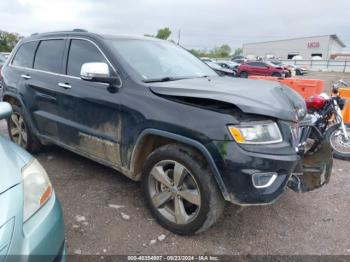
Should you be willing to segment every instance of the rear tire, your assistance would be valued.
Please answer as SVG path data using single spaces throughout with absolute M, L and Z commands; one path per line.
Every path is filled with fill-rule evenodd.
M 17 144 L 26 150 L 32 153 L 36 153 L 42 149 L 42 145 L 34 134 L 23 113 L 22 108 L 16 105 L 12 105 L 13 113 L 12 111 L 11 117 L 7 120 L 8 132 L 10 139 Z
M 246 71 L 242 71 L 242 73 L 241 71 L 239 76 L 242 78 L 248 78 L 248 73 Z
M 142 187 L 146 198 L 147 204 L 152 214 L 162 226 L 174 233 L 182 235 L 191 235 L 205 231 L 217 221 L 221 215 L 224 209 L 225 202 L 209 169 L 205 160 L 194 150 L 185 146 L 174 144 L 170 144 L 161 147 L 152 152 L 145 162 L 142 177 Z

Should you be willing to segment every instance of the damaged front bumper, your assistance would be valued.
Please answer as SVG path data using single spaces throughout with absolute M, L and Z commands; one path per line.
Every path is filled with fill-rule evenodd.
M 233 142 L 225 144 L 225 152 L 219 154 L 225 159 L 216 162 L 228 192 L 230 202 L 240 205 L 259 205 L 270 204 L 276 201 L 282 194 L 287 186 L 297 192 L 307 192 L 318 188 L 328 183 L 331 175 L 333 161 L 331 148 L 328 142 L 323 141 L 316 152 L 303 154 L 299 153 L 281 155 L 275 154 L 268 154 L 249 152 Z M 222 149 L 220 142 L 216 142 L 216 146 Z
M 242 205 L 260 205 L 272 203 L 280 197 L 284 190 L 292 173 L 300 159 L 297 153 L 281 155 L 251 152 L 244 149 L 234 142 L 225 143 L 224 150 L 221 142 L 215 142 L 217 148 L 220 148 L 220 152 L 216 162 L 217 166 L 229 195 L 229 201 L 235 204 Z M 262 177 L 261 181 L 256 180 L 260 178 Z
M 297 192 L 307 192 L 321 187 L 329 182 L 332 171 L 333 161 L 331 144 L 327 141 L 323 141 L 318 148 L 316 152 L 308 152 L 302 156 L 300 161 L 293 172 L 291 177 L 288 183 L 288 187 Z

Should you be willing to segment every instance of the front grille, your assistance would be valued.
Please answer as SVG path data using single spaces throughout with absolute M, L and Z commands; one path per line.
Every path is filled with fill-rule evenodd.
M 290 127 L 292 135 L 292 144 L 293 148 L 297 149 L 301 141 L 301 130 L 300 123 L 296 122 L 297 123 L 292 123 L 292 125 Z

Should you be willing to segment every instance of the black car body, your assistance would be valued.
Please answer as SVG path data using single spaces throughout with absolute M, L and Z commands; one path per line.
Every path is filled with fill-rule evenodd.
M 221 77 L 202 62 L 181 48 L 169 42 L 150 38 L 145 38 L 106 36 L 80 31 L 41 34 L 22 39 L 13 52 L 3 68 L 4 99 L 14 106 L 14 113 L 8 123 L 11 138 L 25 148 L 32 151 L 45 144 L 53 143 L 113 168 L 136 181 L 142 180 L 147 200 L 153 214 L 161 224 L 176 233 L 189 234 L 203 231 L 216 221 L 223 209 L 223 199 L 239 205 L 256 205 L 273 203 L 282 194 L 296 166 L 302 157 L 298 151 L 298 127 L 306 111 L 303 98 L 289 88 L 273 82 Z M 169 63 L 186 56 L 177 66 Z M 179 75 L 191 71 L 197 75 Z M 163 71 L 162 65 L 170 65 Z

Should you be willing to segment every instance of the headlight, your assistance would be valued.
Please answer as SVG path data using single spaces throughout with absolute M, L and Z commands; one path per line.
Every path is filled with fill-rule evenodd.
M 52 187 L 46 171 L 36 159 L 35 159 L 24 167 L 22 171 L 23 181 L 24 201 L 23 220 L 24 222 L 28 219 L 43 206 L 46 202 L 51 196 L 52 192 Z
M 268 122 L 264 122 L 248 123 L 237 125 L 228 126 L 229 131 L 236 142 L 244 144 L 269 144 L 282 142 L 282 136 L 280 130 L 278 126 L 275 122 L 270 121 Z

